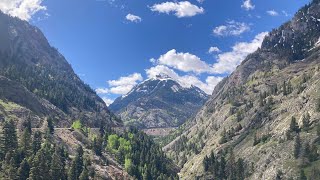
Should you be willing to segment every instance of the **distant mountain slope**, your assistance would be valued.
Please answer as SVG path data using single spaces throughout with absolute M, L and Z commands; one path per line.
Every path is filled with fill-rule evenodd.
M 80 119 L 87 124 L 91 126 L 99 126 L 102 121 L 106 123 L 113 123 L 111 119 L 110 113 L 105 104 L 88 85 L 84 84 L 82 80 L 76 75 L 70 65 L 65 59 L 55 48 L 51 47 L 47 40 L 39 29 L 17 18 L 11 17 L 0 12 L 0 75 L 7 78 L 8 86 L 4 87 L 7 93 L 1 94 L 1 98 L 11 100 L 31 110 L 36 116 L 50 116 L 55 114 L 52 108 L 45 109 L 49 107 L 56 107 L 56 112 L 59 112 L 56 123 L 59 125 L 70 125 L 71 121 L 76 119 Z M 36 101 L 28 101 L 24 95 L 26 93 L 38 100 Z M 14 88 L 17 86 L 22 90 L 24 86 L 27 90 L 19 91 Z M 42 102 L 42 105 L 36 105 L 36 102 Z M 17 93 L 8 93 L 11 91 Z
M 264 40 L 261 48 L 247 57 L 235 71 L 217 85 L 211 97 L 202 109 L 197 113 L 196 117 L 189 121 L 190 128 L 164 148 L 168 155 L 182 167 L 180 174 L 181 179 L 229 179 L 237 173 L 241 174 L 248 179 L 299 179 L 304 172 L 309 179 L 319 179 L 319 168 L 320 156 L 316 153 L 319 146 L 320 132 L 320 80 L 320 0 L 315 1 L 299 10 L 291 21 L 272 31 Z M 299 136 L 301 140 L 300 147 L 298 142 Z M 311 153 L 308 148 L 313 149 Z M 294 156 L 297 151 L 298 155 Z
M 208 95 L 198 88 L 194 86 L 187 88 L 183 87 L 177 82 L 165 75 L 160 75 L 155 78 L 149 79 L 141 83 L 135 87 L 125 96 L 117 98 L 109 107 L 109 109 L 119 116 L 127 124 L 136 126 L 140 128 L 170 127 L 175 127 L 180 125 L 193 115 L 204 104 L 208 97 Z

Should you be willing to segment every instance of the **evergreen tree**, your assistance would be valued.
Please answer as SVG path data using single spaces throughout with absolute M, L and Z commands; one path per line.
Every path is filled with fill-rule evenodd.
M 47 178 L 50 177 L 49 171 L 49 164 L 47 164 L 47 161 L 45 153 L 43 149 L 40 149 L 36 154 L 32 162 L 32 167 L 30 171 L 30 180 L 42 180 Z
M 294 148 L 294 153 L 293 153 L 295 158 L 297 159 L 299 157 L 301 149 L 301 142 L 300 135 L 298 134 L 295 139 Z
M 63 158 L 60 153 L 59 150 L 58 146 L 55 150 L 54 154 L 52 155 L 52 159 L 50 167 L 50 176 L 52 180 L 63 180 L 65 175 L 64 171 L 65 171 L 64 167 Z
M 36 131 L 34 134 L 33 138 L 32 147 L 33 153 L 35 154 L 41 149 L 42 137 L 42 136 L 40 131 Z
M 203 160 L 204 171 L 207 172 L 209 169 L 209 159 L 206 155 Z
M 72 161 L 72 163 L 68 173 L 68 180 L 77 180 L 78 178 L 76 170 L 76 162 L 74 161 Z
M 1 179 L 17 179 L 16 165 L 15 163 L 14 156 L 9 152 L 8 152 L 5 157 L 4 161 L 2 162 L 2 166 L 1 168 L 3 172 Z
M 310 175 L 310 180 L 319 180 L 320 178 L 320 170 L 318 168 L 314 167 L 315 168 L 312 168 Z
M 225 179 L 226 177 L 226 173 L 225 169 L 226 167 L 226 163 L 224 155 L 222 155 L 220 161 L 219 165 L 219 169 L 218 178 L 219 176 L 218 180 L 219 178 L 221 179 Z
M 300 131 L 300 129 L 295 117 L 293 115 L 291 120 L 290 127 L 290 131 L 293 132 L 299 133 Z
M 48 117 L 47 120 L 47 127 L 50 134 L 53 134 L 54 132 L 54 128 L 53 121 L 51 117 Z
M 29 132 L 29 134 L 32 134 L 32 131 L 31 118 L 29 115 L 28 118 L 23 122 L 23 126 L 24 130 L 27 130 L 25 131 Z
M 87 168 L 85 167 L 80 175 L 79 180 L 89 180 L 89 173 Z
M 287 86 L 285 81 L 283 81 L 283 94 L 285 97 L 288 93 L 287 90 Z
M 14 120 L 9 120 L 4 122 L 2 133 L 0 144 L 0 150 L 2 157 L 1 159 L 3 159 L 5 154 L 8 152 L 12 152 L 16 150 L 18 147 L 18 142 L 16 130 L 16 127 L 13 121 Z
M 227 138 L 226 131 L 224 128 L 221 134 L 221 139 L 219 141 L 220 144 L 223 144 L 227 142 Z
M 245 169 L 244 165 L 245 166 L 244 162 L 242 158 L 239 158 L 237 162 L 236 172 L 236 176 L 238 180 L 242 180 L 245 179 Z
M 102 155 L 102 151 L 103 147 L 102 147 L 103 145 L 102 144 L 103 142 L 101 137 L 96 137 L 98 138 L 94 138 L 93 143 L 93 151 L 94 151 L 96 155 L 100 156 Z
M 276 180 L 282 180 L 283 172 L 280 170 L 278 170 L 276 176 Z
M 18 170 L 18 179 L 21 180 L 25 180 L 29 178 L 30 168 L 30 166 L 27 160 L 25 158 L 20 164 L 20 166 Z
M 76 176 L 79 177 L 82 172 L 83 168 L 83 150 L 82 146 L 79 146 L 77 149 L 77 154 L 74 161 L 75 161 L 76 167 Z
M 316 110 L 318 112 L 320 112 L 320 98 L 317 99 Z
M 228 179 L 231 180 L 236 180 L 236 169 L 235 164 L 236 166 L 235 158 L 232 150 L 230 153 L 230 154 L 227 164 Z
M 308 113 L 305 115 L 303 115 L 303 122 L 302 120 L 303 124 L 303 130 L 308 131 L 311 125 L 310 120 L 310 114 Z
M 299 180 L 307 180 L 307 178 L 305 174 L 304 170 L 301 169 L 300 171 Z
M 25 157 L 29 157 L 32 153 L 31 140 L 31 135 L 28 129 L 26 129 L 28 128 L 24 129 L 22 136 L 20 140 L 20 147 L 22 152 Z

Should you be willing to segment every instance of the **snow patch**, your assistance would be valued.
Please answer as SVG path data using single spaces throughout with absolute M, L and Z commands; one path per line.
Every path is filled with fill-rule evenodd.
M 180 89 L 178 86 L 174 85 L 171 87 L 171 88 L 173 92 L 178 92 Z
M 320 36 L 318 40 L 315 44 L 315 47 L 319 47 L 320 45 Z

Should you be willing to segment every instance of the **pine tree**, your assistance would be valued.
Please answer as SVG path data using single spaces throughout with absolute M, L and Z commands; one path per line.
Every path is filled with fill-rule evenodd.
M 31 134 L 32 132 L 31 118 L 29 115 L 28 118 L 23 122 L 23 126 L 24 130 L 25 130 Z
M 235 158 L 232 150 L 230 153 L 230 154 L 227 164 L 228 179 L 231 180 L 235 180 L 236 178 L 236 171 L 235 164 L 236 166 Z
M 52 180 L 57 180 L 64 179 L 64 165 L 62 161 L 63 161 L 61 155 L 59 151 L 59 150 L 58 146 L 55 150 L 54 155 L 53 153 L 50 167 L 50 176 Z
M 226 138 L 227 134 L 226 136 L 226 131 L 224 128 L 221 134 L 221 139 L 219 141 L 220 144 L 223 144 L 227 142 L 227 136 Z
M 78 178 L 76 170 L 76 162 L 74 161 L 72 161 L 72 163 L 68 173 L 68 180 L 77 180 Z
M 1 138 L 0 146 L 0 150 L 2 157 L 1 159 L 5 158 L 4 157 L 3 155 L 7 153 L 7 152 L 11 152 L 15 151 L 18 147 L 18 142 L 16 130 L 16 127 L 13 121 L 14 120 L 7 120 L 9 121 L 5 121 L 3 126 L 3 130 Z
M 226 163 L 224 155 L 222 155 L 220 160 L 219 167 L 219 171 L 218 175 L 220 179 L 225 179 L 226 178 L 226 174 L 225 170 L 226 166 Z
M 15 162 L 14 157 L 11 153 L 12 152 L 8 152 L 5 157 L 4 161 L 2 162 L 2 166 L 1 168 L 3 172 L 2 177 L 0 177 L 2 179 L 17 179 L 16 166 Z
M 30 166 L 27 160 L 25 158 L 20 164 L 20 166 L 18 170 L 18 179 L 21 180 L 25 180 L 29 178 L 30 168 Z
M 94 151 L 96 155 L 101 156 L 102 154 L 102 148 L 103 150 L 102 143 L 102 138 L 100 137 L 96 137 L 98 138 L 94 138 L 93 143 L 93 151 Z
M 285 80 L 283 83 L 283 94 L 285 97 L 288 93 L 287 92 L 287 86 Z
M 293 115 L 291 120 L 290 127 L 290 131 L 293 132 L 299 133 L 300 131 L 300 129 L 295 117 Z
M 303 115 L 303 121 L 302 119 L 303 125 L 303 130 L 308 131 L 311 125 L 310 120 L 310 114 L 308 113 L 305 115 Z
M 83 150 L 82 146 L 79 146 L 77 149 L 77 154 L 74 161 L 75 161 L 76 167 L 76 176 L 79 177 L 82 172 L 83 168 Z
M 33 153 L 35 154 L 41 149 L 42 137 L 42 136 L 40 131 L 36 131 L 34 134 L 33 138 L 32 147 Z
M 53 134 L 54 132 L 54 128 L 53 121 L 51 117 L 48 117 L 47 120 L 47 127 L 50 134 Z
M 22 136 L 20 140 L 20 146 L 21 150 L 25 156 L 25 157 L 29 157 L 32 153 L 31 140 L 31 135 L 28 129 L 26 129 L 28 128 L 24 129 Z
M 36 154 L 32 162 L 32 167 L 30 171 L 30 179 L 33 180 L 38 180 L 45 178 L 45 179 L 50 177 L 50 171 L 51 157 L 52 151 L 51 144 L 50 144 L 46 141 L 43 146 Z
M 293 153 L 295 158 L 297 159 L 299 157 L 301 149 L 301 142 L 300 135 L 298 134 L 295 139 L 294 149 L 294 153 Z
M 244 162 L 242 158 L 239 158 L 237 162 L 236 169 L 236 176 L 238 180 L 241 180 L 245 179 L 245 169 L 244 165 L 245 166 Z
M 319 180 L 320 178 L 320 170 L 318 168 L 314 167 L 315 168 L 312 168 L 310 175 L 310 180 Z
M 207 172 L 209 168 L 209 159 L 206 155 L 203 160 L 203 163 L 204 171 Z
M 80 175 L 79 180 L 89 180 L 89 176 L 88 169 L 85 167 Z
M 299 180 L 307 180 L 307 178 L 305 174 L 304 170 L 301 169 L 300 171 Z

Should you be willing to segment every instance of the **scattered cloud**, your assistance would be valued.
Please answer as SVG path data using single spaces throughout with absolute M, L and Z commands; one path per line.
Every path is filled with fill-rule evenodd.
M 254 39 L 250 42 L 241 42 L 237 43 L 232 47 L 232 51 L 228 52 L 220 53 L 222 54 L 217 55 L 217 63 L 213 64 L 213 72 L 216 73 L 221 74 L 226 73 L 230 73 L 244 60 L 246 56 L 260 48 L 264 38 L 268 33 L 267 32 L 263 32 L 257 35 L 256 35 Z
M 166 65 L 166 66 L 174 68 L 184 72 L 193 72 L 198 74 L 206 72 L 210 72 L 210 66 L 205 62 L 195 55 L 188 53 L 179 53 L 174 49 L 173 49 L 162 55 L 156 60 L 151 58 L 151 62 L 153 62 L 160 65 Z
M 216 53 L 218 53 L 222 51 L 217 47 L 210 47 L 208 51 L 209 54 Z
M 45 10 L 47 9 L 46 6 L 41 5 L 43 0 L 1 0 L 0 3 L 0 10 L 9 15 L 20 18 L 20 19 L 25 20 L 27 21 L 31 19 L 32 15 L 33 15 L 39 11 Z
M 276 11 L 274 10 L 270 10 L 266 12 L 268 13 L 266 14 L 269 14 L 271 16 L 278 16 L 280 14 Z
M 202 3 L 206 0 L 196 0 L 200 3 Z
M 137 23 L 142 21 L 142 18 L 136 15 L 131 14 L 127 14 L 126 17 L 127 20 L 133 22 Z
M 252 4 L 251 0 L 245 0 L 242 5 L 241 7 L 248 11 L 251 10 L 252 10 L 256 7 Z
M 143 78 L 140 73 L 135 73 L 125 77 L 121 77 L 117 80 L 112 80 L 108 81 L 109 87 L 112 87 L 108 89 L 110 93 L 122 95 L 127 94 L 138 82 L 143 80 Z
M 108 94 L 109 93 L 109 89 L 107 88 L 98 88 L 97 90 L 96 88 L 96 93 L 99 94 Z
M 114 102 L 115 101 L 106 97 L 104 97 L 102 98 L 106 105 L 108 106 Z
M 195 16 L 195 15 L 204 13 L 204 9 L 201 7 L 199 7 L 190 3 L 189 1 L 182 1 L 180 2 L 164 2 L 159 4 L 155 4 L 151 7 L 151 11 L 168 14 L 172 13 L 179 18 L 186 17 L 190 17 Z
M 287 17 L 291 15 L 290 14 L 284 10 L 283 9 L 282 14 Z
M 99 94 L 112 94 L 123 95 L 128 93 L 134 86 L 138 84 L 138 82 L 143 80 L 143 78 L 141 74 L 139 73 L 135 73 L 128 76 L 122 77 L 116 80 L 112 80 L 108 81 L 109 88 L 100 88 L 96 89 L 96 92 Z
M 236 36 L 241 35 L 241 34 L 250 30 L 250 26 L 247 24 L 243 22 L 237 22 L 233 20 L 228 22 L 227 23 L 226 25 L 222 25 L 214 28 L 213 30 L 213 34 L 219 36 Z

